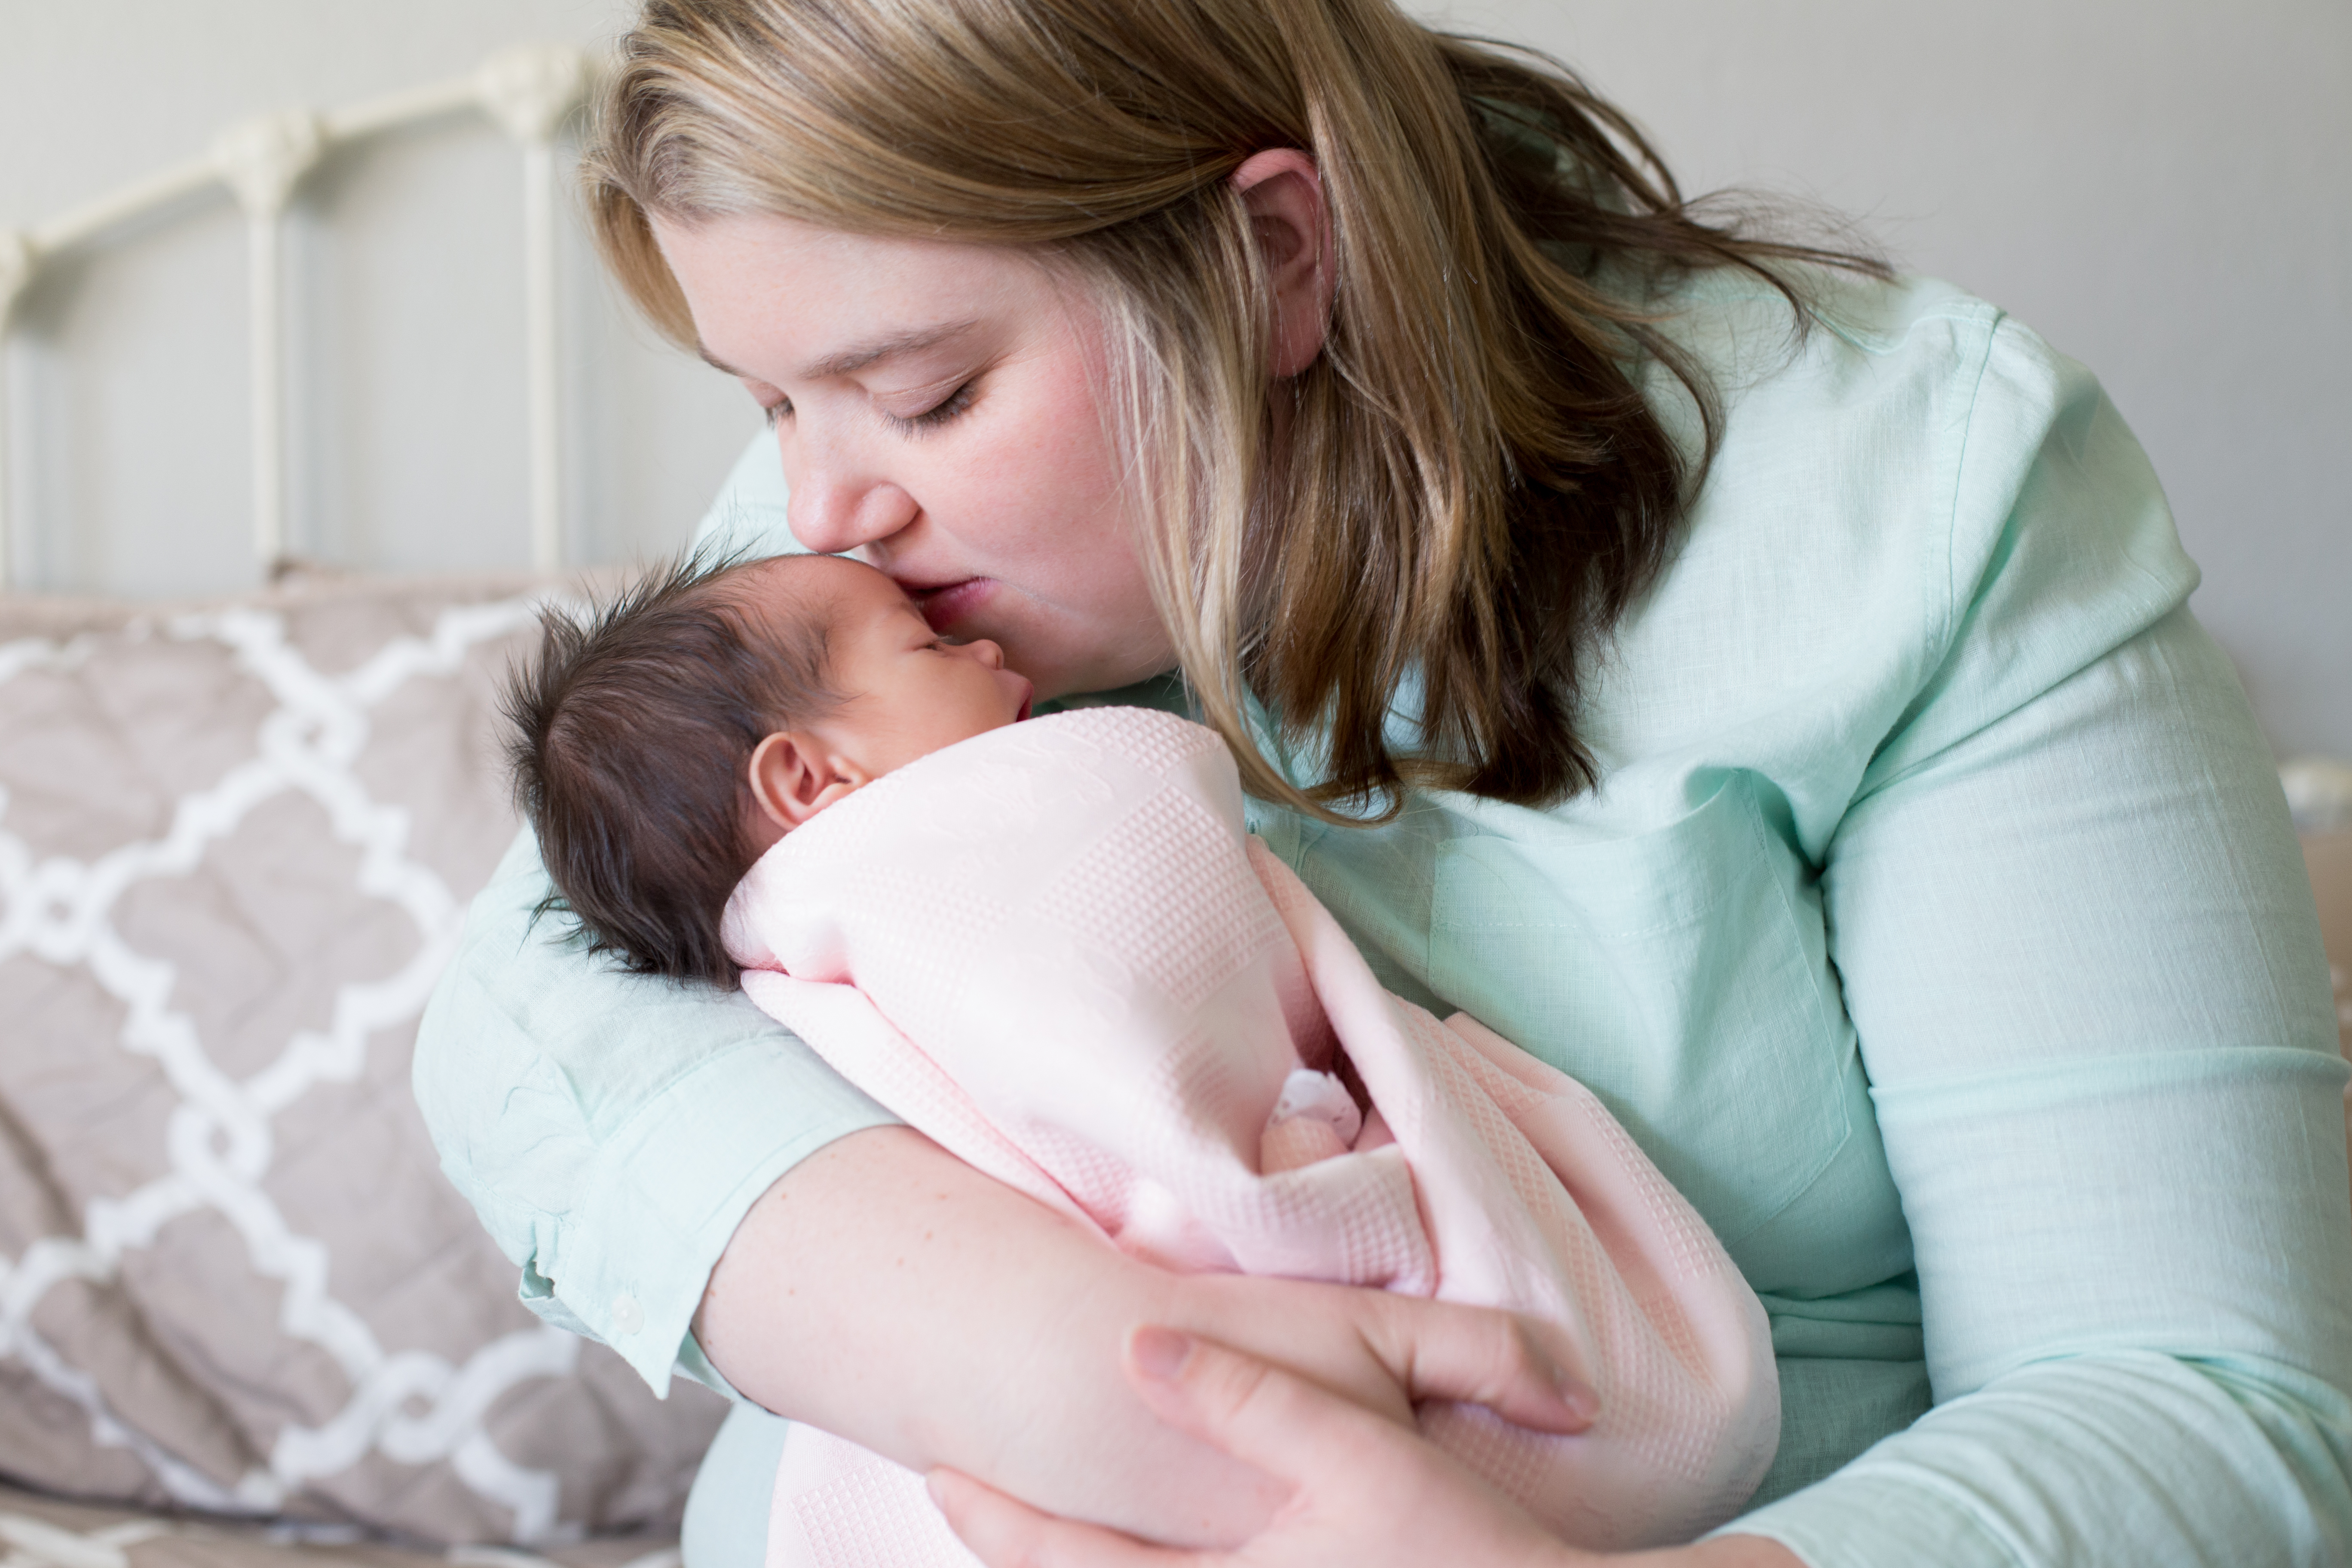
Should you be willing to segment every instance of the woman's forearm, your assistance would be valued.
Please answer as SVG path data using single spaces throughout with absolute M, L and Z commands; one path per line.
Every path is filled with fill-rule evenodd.
M 1255 1469 L 1165 1426 L 1141 1404 L 1120 1369 L 1124 1337 L 1139 1322 L 1185 1326 L 1283 1363 L 1359 1403 L 1409 1421 L 1409 1402 L 1381 1360 L 1379 1293 L 1274 1280 L 1173 1276 L 1126 1258 L 1063 1217 L 975 1172 L 908 1128 L 878 1128 L 843 1138 L 793 1168 L 747 1215 L 714 1273 L 695 1324 L 704 1352 L 738 1390 L 780 1414 L 814 1424 L 919 1471 L 946 1465 L 1045 1509 L 1174 1544 L 1224 1544 L 1260 1528 L 1286 1489 Z

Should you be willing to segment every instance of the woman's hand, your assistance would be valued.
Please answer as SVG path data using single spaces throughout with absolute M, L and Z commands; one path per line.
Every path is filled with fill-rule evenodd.
M 1405 1429 L 1414 1428 L 1413 1404 L 1430 1398 L 1457 1399 L 1486 1406 L 1518 1425 L 1544 1431 L 1578 1432 L 1590 1426 L 1597 1406 L 1573 1340 L 1555 1325 L 1504 1311 L 1368 1289 L 1256 1276 L 1197 1274 L 1174 1280 L 1168 1309 L 1157 1321 L 1171 1329 L 1277 1366 Z M 1129 1383 L 1135 1376 L 1130 1353 L 1122 1360 Z
M 1274 1477 L 1290 1489 L 1267 1529 L 1236 1550 L 1188 1552 L 1150 1546 L 1099 1527 L 1052 1518 L 950 1470 L 933 1471 L 930 1489 L 958 1534 L 992 1568 L 1165 1568 L 1182 1563 L 1257 1568 L 1346 1563 L 1352 1568 L 1423 1568 L 1434 1563 L 1515 1568 L 1573 1563 L 1579 1559 L 1528 1515 L 1395 1421 L 1328 1393 L 1310 1381 L 1209 1342 L 1150 1326 L 1129 1337 L 1128 1374 L 1147 1405 L 1168 1424 Z M 1589 1424 L 1588 1411 L 1540 1410 L 1521 1402 L 1518 1419 L 1551 1430 L 1577 1430 Z M 1473 1384 L 1444 1387 L 1445 1373 L 1423 1364 L 1416 1396 L 1473 1397 Z
M 1122 1351 L 1136 1324 L 1164 1323 L 1286 1367 L 1324 1392 L 1406 1427 L 1416 1389 L 1458 1389 L 1527 1426 L 1590 1420 L 1566 1351 L 1542 1329 L 1504 1313 L 1363 1289 L 1273 1279 L 1171 1275 L 1124 1257 L 1070 1222 L 967 1166 L 908 1128 L 877 1128 L 843 1139 L 797 1165 L 747 1215 L 716 1270 L 695 1327 L 701 1347 L 736 1388 L 777 1413 L 813 1423 L 919 1472 L 947 1466 L 1054 1512 L 1096 1521 L 1153 1541 L 1192 1546 L 1237 1545 L 1265 1529 L 1291 1489 L 1257 1468 L 1164 1420 L 1123 1372 Z
M 1309 1381 L 1222 1346 L 1161 1328 L 1146 1327 L 1130 1336 L 1126 1361 L 1129 1375 L 1147 1406 L 1170 1425 L 1283 1482 L 1289 1493 L 1265 1530 L 1234 1551 L 1181 1552 L 1155 1547 L 1108 1530 L 1044 1514 L 952 1470 L 933 1471 L 931 1491 L 960 1537 L 992 1568 L 1305 1568 L 1345 1562 L 1351 1568 L 1420 1568 L 1435 1562 L 1472 1568 L 1562 1568 L 1601 1560 L 1559 1542 L 1532 1518 L 1406 1427 L 1331 1394 Z M 1800 1560 L 1772 1541 L 1729 1537 L 1620 1561 L 1710 1568 L 1802 1568 Z M 1466 1399 L 1503 1408 L 1473 1364 L 1449 1366 L 1423 1359 L 1412 1368 L 1412 1397 Z M 1590 1423 L 1589 1403 L 1516 1400 L 1507 1415 L 1544 1430 L 1575 1432 Z

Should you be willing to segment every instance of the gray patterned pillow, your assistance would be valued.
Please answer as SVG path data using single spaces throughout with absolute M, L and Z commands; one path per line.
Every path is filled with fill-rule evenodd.
M 0 1486 L 0 1559 L 20 1568 L 679 1568 L 681 1557 L 675 1544 L 635 1538 L 599 1537 L 534 1552 L 507 1546 L 468 1545 L 436 1551 L 374 1541 L 352 1527 L 225 1522 L 189 1516 L 167 1517 L 103 1506 L 77 1505 Z
M 694 1466 L 722 1411 L 716 1397 L 691 1387 L 659 1404 L 612 1354 L 539 1323 L 514 1300 L 515 1276 L 443 1178 L 407 1088 L 415 1024 L 470 898 L 512 836 L 491 686 L 534 626 L 524 582 L 326 583 L 184 611 L 0 597 L 0 1478 L 89 1500 L 351 1522 L 439 1542 L 555 1542 L 586 1534 L 674 1525 Z

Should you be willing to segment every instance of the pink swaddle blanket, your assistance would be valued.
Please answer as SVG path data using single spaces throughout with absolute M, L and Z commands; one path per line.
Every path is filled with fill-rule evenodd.
M 1530 1433 L 1468 1405 L 1424 1405 L 1423 1431 L 1575 1544 L 1614 1549 L 1685 1540 L 1732 1516 L 1761 1478 L 1778 1445 L 1779 1393 L 1764 1310 L 1713 1235 L 1590 1092 L 1461 1014 L 1445 1022 L 1382 989 L 1350 941 L 1292 872 L 1244 830 L 1236 770 L 1214 732 L 1154 710 L 1085 710 L 988 731 L 887 774 L 786 837 L 741 881 L 727 910 L 726 935 L 748 994 L 851 1080 L 960 1158 L 1155 1263 L 1368 1285 L 1528 1312 L 1565 1327 L 1601 1399 L 1596 1425 L 1575 1437 Z M 972 1563 L 910 1471 L 809 1427 L 789 1437 L 771 1518 L 769 1567 Z M 1373 1104 L 1368 1117 L 1327 1071 L 1343 1048 Z

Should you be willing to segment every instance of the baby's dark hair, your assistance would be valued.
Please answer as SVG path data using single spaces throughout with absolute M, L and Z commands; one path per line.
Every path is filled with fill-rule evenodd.
M 694 552 L 650 574 L 600 607 L 545 610 L 538 657 L 509 675 L 501 707 L 515 731 L 509 746 L 517 803 L 531 823 L 558 896 L 546 907 L 569 909 L 597 952 L 612 954 L 630 972 L 732 987 L 740 976 L 720 939 L 723 912 L 731 890 L 756 858 L 746 826 L 754 805 L 748 779 L 749 760 L 764 736 L 824 717 L 844 700 L 825 682 L 825 616 L 759 615 L 743 593 L 745 574 L 803 568 L 810 558 L 745 559 Z

